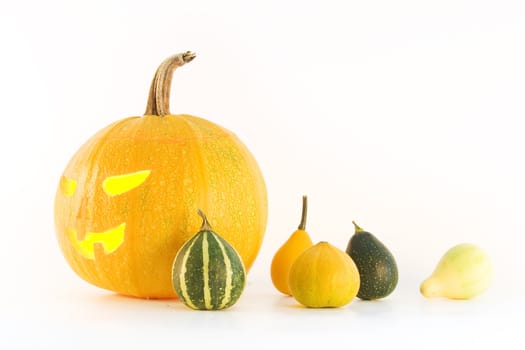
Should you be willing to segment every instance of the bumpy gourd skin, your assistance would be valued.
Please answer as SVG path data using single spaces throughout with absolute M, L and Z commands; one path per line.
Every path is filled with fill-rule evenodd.
M 360 271 L 361 285 L 357 295 L 360 299 L 367 300 L 371 300 L 383 298 L 391 294 L 397 286 L 398 280 L 398 271 L 396 262 L 393 256 L 386 246 L 381 242 L 372 234 L 363 230 L 356 225 L 356 232 L 352 237 L 347 247 L 346 251 L 354 261 Z

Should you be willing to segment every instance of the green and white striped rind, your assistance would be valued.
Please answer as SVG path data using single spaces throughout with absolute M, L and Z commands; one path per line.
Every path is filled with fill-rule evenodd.
M 213 231 L 205 230 L 199 232 L 182 246 L 175 258 L 172 271 L 172 280 L 174 289 L 180 300 L 190 308 L 198 310 L 218 310 L 227 308 L 235 304 L 241 295 L 245 285 L 246 275 L 243 263 L 239 255 L 231 245 Z

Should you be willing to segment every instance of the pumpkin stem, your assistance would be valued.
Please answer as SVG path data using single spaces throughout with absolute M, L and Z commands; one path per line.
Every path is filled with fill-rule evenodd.
M 196 56 L 196 54 L 192 52 L 188 51 L 170 57 L 163 61 L 158 68 L 151 84 L 147 106 L 145 113 L 145 115 L 151 115 L 164 116 L 170 114 L 169 105 L 171 82 L 174 70 L 193 60 Z
M 301 221 L 298 227 L 299 230 L 305 230 L 307 214 L 307 196 L 305 195 L 303 195 L 302 200 L 302 210 Z
M 200 209 L 198 209 L 198 213 L 201 217 L 203 220 L 202 227 L 201 225 L 200 231 L 212 231 L 211 225 L 209 223 L 206 216 L 202 210 Z

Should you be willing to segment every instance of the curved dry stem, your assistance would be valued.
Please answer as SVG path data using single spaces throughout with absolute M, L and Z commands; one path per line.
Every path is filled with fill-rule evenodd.
M 169 101 L 170 97 L 171 83 L 173 73 L 176 69 L 193 60 L 196 56 L 196 54 L 192 52 L 188 51 L 170 57 L 163 61 L 158 68 L 151 84 L 147 106 L 145 113 L 145 115 L 151 115 L 164 116 L 170 114 Z
M 211 225 L 210 225 L 206 216 L 202 210 L 200 209 L 198 209 L 198 213 L 201 217 L 203 221 L 200 231 L 212 231 Z

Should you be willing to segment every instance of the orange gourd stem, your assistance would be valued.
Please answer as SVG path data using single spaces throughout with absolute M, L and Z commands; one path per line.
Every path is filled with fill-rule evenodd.
M 145 115 L 154 115 L 161 116 L 170 115 L 169 104 L 170 92 L 172 76 L 175 69 L 193 60 L 196 56 L 196 54 L 192 52 L 188 51 L 183 53 L 177 54 L 170 57 L 163 61 L 158 68 L 151 84 L 147 106 L 145 113 Z
M 298 227 L 299 230 L 305 230 L 307 214 L 307 197 L 308 196 L 304 195 L 302 200 L 302 210 L 301 221 Z

